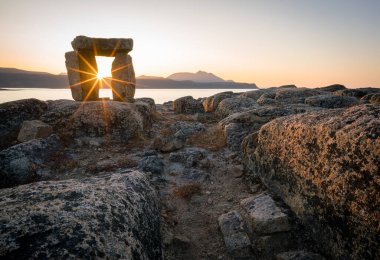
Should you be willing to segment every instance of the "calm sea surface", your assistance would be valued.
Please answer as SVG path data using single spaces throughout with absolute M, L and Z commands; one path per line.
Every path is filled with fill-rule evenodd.
M 177 98 L 189 95 L 193 96 L 194 98 L 207 97 L 220 92 L 230 91 L 237 92 L 242 92 L 249 91 L 249 89 L 136 89 L 135 98 L 145 97 L 149 97 L 154 99 L 157 104 L 161 104 L 167 101 L 175 100 Z M 42 100 L 69 99 L 72 100 L 70 89 L 60 89 L 24 88 L 11 88 L 13 89 L 0 90 L 0 103 L 21 99 L 32 98 L 36 98 Z M 112 98 L 112 93 L 110 89 L 100 89 L 99 97 L 108 97 Z

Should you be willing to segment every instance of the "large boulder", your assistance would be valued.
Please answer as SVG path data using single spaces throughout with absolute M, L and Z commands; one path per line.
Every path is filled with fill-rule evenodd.
M 324 95 L 317 95 L 319 96 L 314 96 L 306 98 L 305 100 L 305 104 L 307 104 L 311 106 L 315 106 L 325 108 L 331 109 L 336 108 L 341 108 L 350 107 L 359 104 L 359 100 L 357 98 L 348 96 L 344 96 Z
M 10 146 L 16 141 L 23 122 L 27 120 L 31 120 L 38 119 L 43 113 L 47 108 L 47 103 L 36 99 L 23 99 L 25 100 L 20 100 L 8 102 L 0 104 L 0 150 Z
M 82 103 L 68 100 L 58 100 L 49 102 L 49 107 L 47 111 L 41 118 L 41 120 L 53 126 L 54 130 L 64 135 L 74 137 L 107 137 L 111 140 L 124 142 L 142 133 L 144 126 L 149 125 L 151 118 L 149 114 L 152 111 L 148 109 L 148 103 L 145 110 L 140 104 L 136 104 L 112 101 L 104 101 L 86 102 Z
M 77 180 L 68 180 L 49 182 L 41 182 L 0 190 L 0 258 L 5 259 L 96 259 L 100 258 L 115 259 L 161 259 L 160 221 L 157 196 L 144 175 L 137 171 L 130 171 L 123 174 L 113 174 Z
M 233 93 L 232 91 L 228 91 L 226 92 L 222 92 L 206 98 L 203 102 L 204 111 L 207 112 L 214 112 L 217 108 L 220 102 L 224 99 L 233 97 L 239 94 Z
M 240 96 L 247 97 L 255 100 L 256 101 L 264 94 L 268 93 L 269 91 L 270 90 L 263 89 L 259 89 L 257 90 L 253 90 L 241 93 Z
M 319 110 L 321 108 L 314 108 L 306 105 L 300 104 L 291 105 L 279 107 L 274 107 L 268 106 L 233 114 L 225 118 L 219 122 L 219 125 L 224 132 L 226 137 L 227 146 L 234 151 L 240 151 L 241 145 L 242 140 L 249 134 L 260 129 L 261 126 L 270 121 L 276 118 L 293 114 L 297 114 L 306 112 L 311 111 Z
M 61 149 L 62 147 L 61 141 L 57 135 L 52 135 L 44 139 L 36 139 L 10 147 L 0 152 L 0 188 L 9 187 L 32 182 L 39 179 L 39 172 L 55 153 Z
M 252 173 L 261 178 L 265 185 L 284 200 L 309 230 L 317 246 L 330 257 L 341 259 L 376 259 L 380 257 L 380 188 L 379 174 L 380 170 L 380 107 L 375 105 L 359 105 L 345 109 L 325 110 L 278 118 L 264 125 L 259 132 L 245 138 L 242 145 L 246 162 Z
M 338 84 L 334 84 L 332 85 L 331 85 L 323 87 L 317 88 L 317 90 L 320 90 L 328 92 L 332 92 L 340 90 L 344 90 L 347 89 L 344 85 Z
M 367 88 L 349 89 L 340 90 L 333 92 L 334 95 L 343 96 L 349 96 L 359 98 L 359 99 L 363 97 L 368 94 L 379 93 L 380 93 L 380 88 L 373 88 L 369 87 Z
M 227 98 L 222 100 L 218 105 L 218 106 L 215 112 L 220 118 L 224 118 L 234 113 L 248 110 L 256 108 L 260 107 L 259 106 L 255 100 L 247 97 L 239 96 L 237 97 Z
M 275 95 L 274 99 L 279 102 L 288 103 L 304 103 L 305 99 L 312 96 L 321 95 L 326 93 L 326 92 L 318 90 L 305 88 L 283 88 L 285 89 L 280 89 L 275 92 Z
M 186 96 L 178 99 L 174 100 L 173 104 L 173 108 L 176 113 L 191 114 L 199 113 L 204 112 L 203 106 L 202 105 L 200 101 L 196 100 L 191 96 Z

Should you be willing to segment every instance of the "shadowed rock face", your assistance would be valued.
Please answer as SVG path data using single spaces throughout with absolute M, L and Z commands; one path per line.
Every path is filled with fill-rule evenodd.
M 38 179 L 38 169 L 42 167 L 54 154 L 62 148 L 62 143 L 57 135 L 52 135 L 43 139 L 36 139 L 13 146 L 1 151 L 0 154 L 0 188 L 13 186 L 32 182 Z
M 156 194 L 142 173 L 135 171 L 130 171 L 123 174 L 112 174 L 79 180 L 70 180 L 50 182 L 40 182 L 9 189 L 0 189 L 0 257 L 4 259 L 91 259 L 107 257 L 111 259 L 161 259 L 161 244 L 159 224 L 159 213 Z
M 36 99 L 24 99 L 0 104 L 0 150 L 4 148 L 9 147 L 17 138 L 19 131 L 21 128 L 23 121 L 27 120 L 31 120 L 38 119 L 47 108 L 47 103 Z
M 310 231 L 316 242 L 324 252 L 332 257 L 343 259 L 376 259 L 380 257 L 379 245 L 380 237 L 380 183 L 379 179 L 380 165 L 380 107 L 375 105 L 361 105 L 346 109 L 326 110 L 278 118 L 264 125 L 257 134 L 249 135 L 243 142 L 242 146 L 248 166 L 254 174 L 258 175 L 268 188 L 280 196 L 291 208 Z

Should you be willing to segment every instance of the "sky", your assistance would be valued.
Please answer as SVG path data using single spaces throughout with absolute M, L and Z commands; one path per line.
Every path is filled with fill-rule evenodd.
M 111 0 L 107 1 L 91 0 L 0 0 L 0 24 L 1 28 L 0 51 L 0 67 L 12 67 L 29 70 L 50 72 L 56 74 L 66 71 L 64 53 L 72 50 L 71 41 L 78 35 L 98 37 L 134 38 L 134 49 L 130 53 L 133 59 L 136 75 L 167 76 L 176 72 L 194 72 L 201 70 L 213 73 L 223 78 L 241 82 L 255 83 L 259 86 L 275 86 L 294 83 L 298 86 L 315 87 L 338 83 L 351 87 L 380 86 L 380 0 L 202 0 L 164 0 L 158 1 L 136 0 Z

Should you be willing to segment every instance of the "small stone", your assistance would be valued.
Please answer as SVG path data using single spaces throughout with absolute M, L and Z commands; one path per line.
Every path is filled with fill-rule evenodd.
M 249 257 L 251 254 L 251 243 L 249 238 L 245 230 L 244 223 L 242 218 L 240 214 L 236 211 L 231 211 L 227 213 L 222 215 L 218 219 L 219 226 L 223 235 L 224 241 L 228 252 L 234 257 Z
M 211 205 L 213 202 L 213 201 L 210 197 L 207 201 L 207 203 Z
M 31 121 L 24 121 L 23 123 L 17 139 L 20 142 L 25 142 L 34 139 L 40 138 L 44 138 L 52 134 L 53 130 L 51 126 L 39 120 L 33 120 Z
M 242 200 L 240 204 L 244 210 L 248 213 L 252 227 L 254 232 L 261 234 L 272 234 L 270 233 L 289 231 L 290 227 L 287 215 L 280 210 L 279 206 L 278 208 L 272 198 L 269 195 L 261 194 L 260 195 L 247 198 Z

